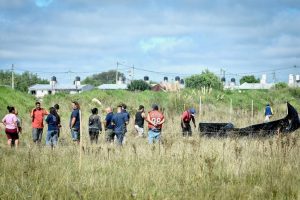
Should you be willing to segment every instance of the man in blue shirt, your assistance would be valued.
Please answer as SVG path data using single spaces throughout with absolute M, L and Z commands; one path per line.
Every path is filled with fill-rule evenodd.
M 114 115 L 112 119 L 112 123 L 114 126 L 114 133 L 115 133 L 117 137 L 117 141 L 119 145 L 122 145 L 125 132 L 125 125 L 129 124 L 128 123 L 128 119 L 127 116 L 122 113 L 122 105 L 119 105 L 117 108 L 117 113 L 115 114 Z
M 80 106 L 78 102 L 77 101 L 73 101 L 72 104 L 73 111 L 72 111 L 70 119 L 70 126 L 72 138 L 72 140 L 78 143 L 80 142 L 80 113 L 79 115 L 80 110 Z
M 115 137 L 114 130 L 113 131 L 114 127 L 112 124 L 112 119 L 114 115 L 111 107 L 107 107 L 109 108 L 106 108 L 106 112 L 107 114 L 105 120 L 105 125 L 106 141 L 111 143 L 112 142 L 114 141 L 114 135 Z
M 127 131 L 127 126 L 128 122 L 129 124 L 130 116 L 126 109 L 127 109 L 126 103 L 125 105 L 124 103 L 120 106 L 122 106 L 122 112 L 125 116 L 127 120 L 127 124 L 125 124 L 124 125 L 124 136 Z

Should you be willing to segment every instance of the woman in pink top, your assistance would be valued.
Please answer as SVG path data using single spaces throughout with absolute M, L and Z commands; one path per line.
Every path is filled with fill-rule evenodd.
M 7 108 L 9 112 L 2 120 L 2 121 L 5 126 L 5 132 L 7 136 L 8 141 L 7 142 L 7 143 L 10 147 L 13 143 L 11 142 L 13 141 L 16 147 L 18 147 L 19 141 L 19 132 L 17 122 L 17 118 L 15 114 L 15 108 L 13 107 L 7 106 Z

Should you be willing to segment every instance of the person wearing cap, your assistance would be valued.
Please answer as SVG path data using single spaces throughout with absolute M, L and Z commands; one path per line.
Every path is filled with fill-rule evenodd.
M 269 103 L 266 105 L 265 112 L 265 120 L 264 121 L 265 123 L 270 121 L 271 116 L 272 118 L 273 112 L 272 108 Z
M 160 141 L 161 136 L 162 126 L 165 121 L 164 115 L 159 111 L 159 109 L 158 105 L 154 104 L 153 106 L 152 104 L 152 111 L 151 111 L 148 113 L 146 121 L 148 122 L 148 138 L 149 144 L 152 144 L 153 142 Z
M 183 136 L 192 136 L 192 131 L 190 123 L 191 120 L 193 123 L 195 128 L 196 128 L 195 119 L 194 115 L 195 115 L 196 112 L 194 108 L 190 108 L 192 109 L 189 109 L 183 112 L 181 118 L 181 122 L 182 132 Z
M 144 121 L 146 117 L 145 114 L 144 107 L 145 106 L 141 105 L 140 104 L 139 109 L 135 116 L 135 128 L 138 134 L 138 137 L 144 137 Z

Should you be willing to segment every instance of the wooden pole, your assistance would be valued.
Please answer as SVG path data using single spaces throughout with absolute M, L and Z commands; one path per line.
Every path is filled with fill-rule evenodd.
M 230 123 L 232 120 L 232 99 L 230 99 L 230 112 L 229 110 L 230 114 Z
M 79 152 L 80 150 L 79 155 L 79 170 L 81 170 L 82 160 L 82 148 L 83 142 L 82 138 L 83 140 L 82 133 L 82 114 L 81 110 L 79 110 L 80 130 L 79 145 L 79 149 L 80 147 Z
M 199 104 L 199 118 L 200 120 L 202 109 L 202 97 L 200 95 Z
M 254 115 L 254 102 L 252 99 L 251 112 L 251 121 L 253 125 Z

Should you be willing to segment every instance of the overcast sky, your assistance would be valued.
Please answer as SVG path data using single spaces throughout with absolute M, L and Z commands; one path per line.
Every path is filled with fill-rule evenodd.
M 77 75 L 84 77 L 91 73 L 104 71 L 116 68 L 118 62 L 122 63 L 121 67 L 124 73 L 129 73 L 124 68 L 135 65 L 135 78 L 142 78 L 145 74 L 154 80 L 160 80 L 164 75 L 172 79 L 174 75 L 178 74 L 182 77 L 208 69 L 219 74 L 221 68 L 226 69 L 228 79 L 235 76 L 236 78 L 249 72 L 258 72 L 253 75 L 260 77 L 262 71 L 267 71 L 269 82 L 273 77 L 271 71 L 277 69 L 275 75 L 278 80 L 287 81 L 289 73 L 300 73 L 300 0 L 294 0 L 150 0 L 25 0 L 0 0 L 0 69 L 8 69 L 13 62 L 17 71 L 28 70 L 46 78 L 56 75 L 60 81 L 69 81 Z M 158 74 L 142 71 L 140 69 L 154 71 L 167 72 Z M 87 73 L 66 74 L 60 72 L 70 71 Z

